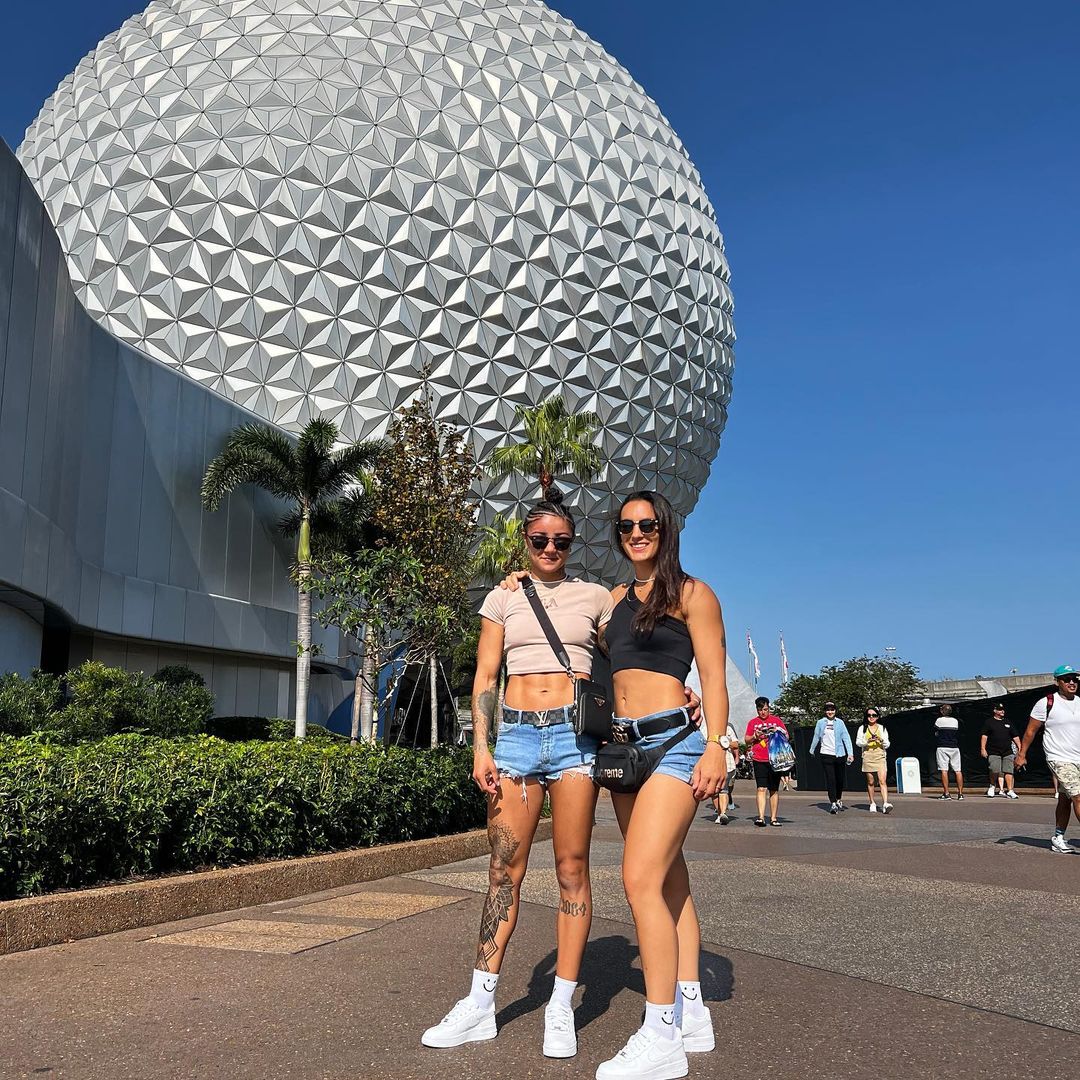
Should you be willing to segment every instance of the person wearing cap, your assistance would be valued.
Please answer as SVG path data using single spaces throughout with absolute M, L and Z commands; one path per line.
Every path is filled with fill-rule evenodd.
M 991 783 L 986 792 L 987 797 L 1003 796 L 1013 800 L 1019 798 L 1014 790 L 1014 759 L 1020 745 L 1020 738 L 1007 718 L 1004 703 L 998 702 L 993 705 L 991 717 L 986 720 L 980 740 L 980 753 L 987 760 Z
M 938 798 L 942 800 L 950 800 L 948 777 L 950 767 L 955 774 L 958 792 L 957 799 L 962 801 L 964 797 L 962 762 L 959 746 L 959 721 L 953 714 L 952 705 L 945 703 L 939 706 L 939 715 L 934 725 L 936 744 L 936 763 L 940 771 L 943 793 Z
M 811 755 L 818 751 L 824 773 L 829 802 L 829 814 L 835 814 L 846 809 L 843 804 L 844 784 L 847 766 L 854 761 L 854 748 L 845 723 L 837 714 L 836 704 L 828 700 L 824 706 L 824 716 L 817 721 L 810 748 Z
M 1077 853 L 1064 837 L 1070 820 L 1070 811 L 1080 821 L 1080 697 L 1077 693 L 1080 674 L 1073 666 L 1061 665 L 1053 672 L 1057 690 L 1035 702 L 1015 762 L 1015 768 L 1024 768 L 1030 745 L 1041 728 L 1043 732 L 1043 747 L 1049 768 L 1058 781 L 1058 795 L 1055 808 L 1055 830 L 1050 843 L 1051 850 L 1056 853 Z

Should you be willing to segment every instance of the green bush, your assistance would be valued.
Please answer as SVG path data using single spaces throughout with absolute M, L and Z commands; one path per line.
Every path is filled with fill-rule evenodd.
M 36 670 L 28 680 L 14 674 L 0 676 L 0 734 L 23 735 L 37 732 L 54 741 L 74 741 L 99 738 L 122 731 L 139 731 L 166 737 L 189 735 L 205 731 L 213 713 L 214 698 L 199 674 L 181 664 L 162 668 L 149 680 L 144 675 L 89 661 L 67 673 L 63 684 L 57 677 Z M 64 682 L 68 688 L 66 705 L 64 699 Z
M 51 715 L 61 708 L 63 697 L 63 689 L 57 677 L 35 669 L 28 680 L 11 673 L 0 676 L 0 734 L 17 736 L 26 734 L 44 727 Z
M 132 876 L 302 855 L 452 833 L 483 825 L 485 801 L 472 783 L 469 750 L 443 749 L 429 751 L 349 745 L 330 740 L 230 743 L 206 736 L 168 740 L 129 733 L 71 746 L 28 738 L 0 737 L 0 900 Z
M 68 701 L 63 708 L 49 717 L 41 729 L 59 738 L 71 740 L 99 738 L 112 733 L 142 727 L 149 713 L 152 690 L 149 680 L 142 674 L 108 666 L 96 661 L 87 661 L 66 674 Z
M 158 669 L 152 677 L 153 683 L 171 687 L 181 687 L 189 685 L 195 685 L 199 687 L 205 687 L 205 680 L 200 674 L 188 666 L 183 664 L 166 665 Z
M 177 685 L 162 684 L 155 681 L 148 697 L 146 714 L 141 726 L 150 734 L 166 737 L 177 737 L 205 732 L 213 712 L 214 696 L 205 686 L 190 682 Z

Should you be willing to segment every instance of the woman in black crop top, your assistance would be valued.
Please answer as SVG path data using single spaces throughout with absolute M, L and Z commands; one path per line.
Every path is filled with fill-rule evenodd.
M 705 1052 L 715 1046 L 711 1018 L 701 999 L 699 976 L 700 931 L 681 848 L 699 802 L 715 795 L 726 780 L 726 754 L 719 741 L 727 729 L 726 646 L 720 604 L 708 585 L 687 575 L 680 566 L 678 523 L 669 501 L 655 492 L 635 492 L 622 503 L 616 524 L 616 542 L 634 572 L 634 582 L 612 590 L 616 605 L 604 636 L 612 667 L 617 731 L 646 748 L 661 745 L 686 723 L 684 684 L 691 662 L 697 659 L 707 737 L 697 729 L 665 754 L 656 770 L 637 793 L 611 795 L 624 838 L 623 879 L 636 927 L 646 987 L 646 1019 L 617 1057 L 599 1066 L 597 1080 L 631 1077 L 686 1075 L 686 1052 Z

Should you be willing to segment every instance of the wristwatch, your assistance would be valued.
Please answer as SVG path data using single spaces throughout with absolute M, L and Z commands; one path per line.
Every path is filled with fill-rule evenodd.
M 730 748 L 731 744 L 731 739 L 727 734 L 707 738 L 706 742 L 716 742 L 725 750 Z

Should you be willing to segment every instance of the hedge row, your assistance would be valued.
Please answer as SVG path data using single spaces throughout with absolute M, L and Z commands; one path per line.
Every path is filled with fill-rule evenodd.
M 0 735 L 18 736 L 38 732 L 52 740 L 69 741 L 98 738 L 129 729 L 166 737 L 192 735 L 205 731 L 213 713 L 214 697 L 197 673 L 183 665 L 164 666 L 151 677 L 89 660 L 66 674 L 63 679 L 37 670 L 27 679 L 13 673 L 0 676 Z
M 290 857 L 452 833 L 482 826 L 485 819 L 485 802 L 471 781 L 471 753 L 451 748 L 427 751 L 315 742 L 228 743 L 208 736 L 169 740 L 139 735 L 115 735 L 94 743 L 67 745 L 0 736 L 0 900 L 142 875 L 228 865 L 254 860 Z

